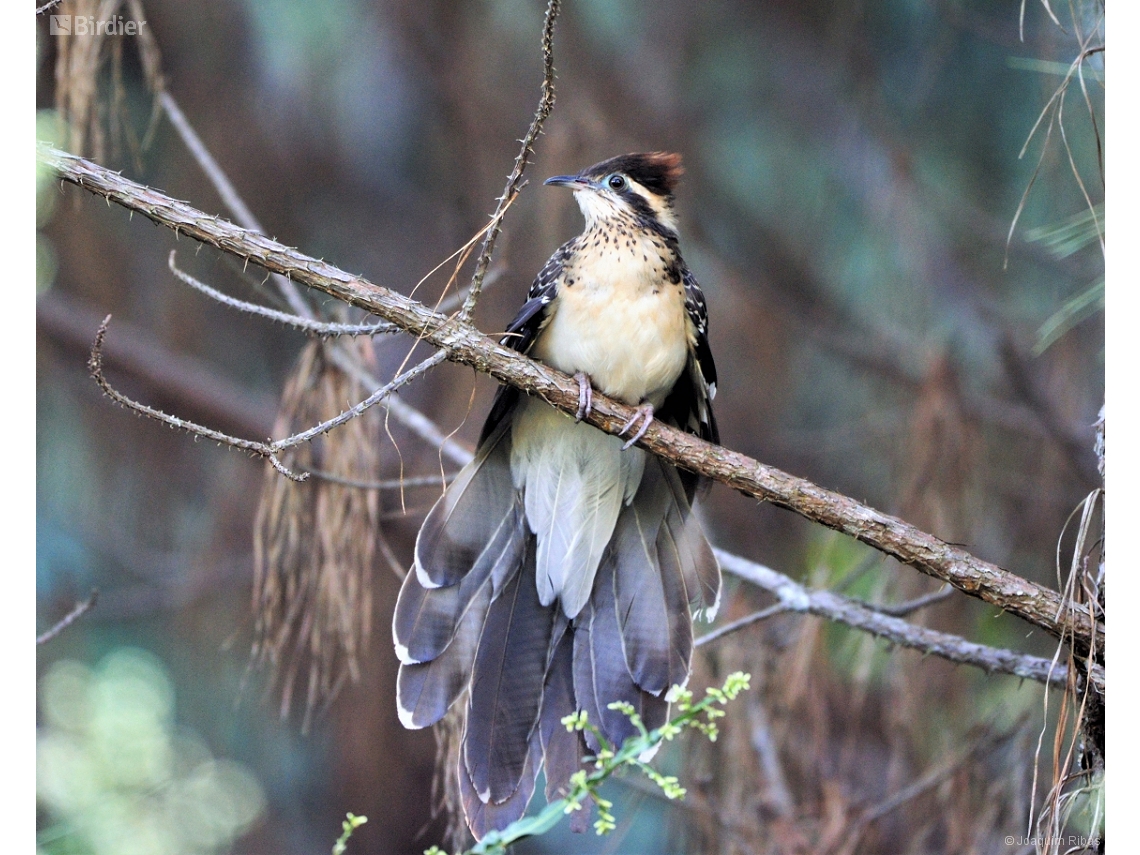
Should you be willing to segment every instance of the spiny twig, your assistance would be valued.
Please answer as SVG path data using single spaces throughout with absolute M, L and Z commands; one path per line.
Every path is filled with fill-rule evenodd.
M 175 263 L 176 251 L 172 250 L 168 259 L 168 267 L 177 279 L 219 303 L 242 312 L 255 315 L 293 327 L 306 333 L 318 337 L 353 336 L 367 336 L 399 331 L 399 328 L 387 322 L 381 322 L 369 324 L 352 324 L 324 322 L 262 306 L 232 297 L 197 279 L 179 268 Z
M 238 193 L 224 171 L 202 141 L 170 92 L 164 89 L 161 93 L 160 104 L 174 127 L 210 182 L 241 225 L 253 231 L 262 232 L 261 224 Z M 435 447 L 452 462 L 463 465 L 469 457 L 466 450 L 439 430 L 432 421 L 394 393 L 388 396 L 386 404 L 389 413 L 420 438 Z M 295 284 L 279 273 L 273 273 L 272 278 L 295 315 L 285 315 L 284 322 L 299 326 L 312 324 L 314 330 L 321 329 L 317 314 L 301 295 Z M 382 383 L 371 371 L 350 353 L 338 346 L 330 348 L 330 358 L 342 371 L 358 380 L 365 388 L 377 388 Z M 456 273 L 474 244 L 497 220 L 493 219 L 465 245 L 426 275 L 424 279 L 432 275 L 449 260 L 459 256 Z M 462 306 L 470 290 L 453 294 L 436 306 L 436 311 L 446 314 Z M 553 86 L 552 54 L 545 48 L 548 69 L 544 81 L 544 93 Z M 485 270 L 476 280 L 481 288 L 488 286 L 493 278 L 493 271 Z M 553 20 L 548 11 L 547 31 L 552 35 Z M 512 196 L 501 208 L 500 217 L 514 200 Z M 231 297 L 221 302 L 241 308 Z M 295 322 L 296 317 L 307 319 L 301 325 Z M 537 137 L 537 131 L 532 124 L 532 131 Z
M 462 319 L 469 320 L 478 300 L 507 208 L 522 189 L 524 174 L 538 136 L 555 103 L 553 37 L 555 24 L 560 10 L 560 0 L 549 0 L 545 15 L 542 37 L 542 49 L 544 61 L 544 69 L 540 102 L 527 132 L 521 141 L 521 147 L 486 234 L 469 290 L 460 313 Z
M 953 588 L 947 584 L 938 590 L 898 604 L 882 604 L 866 603 L 868 608 L 877 612 L 894 617 L 903 617 L 949 598 L 953 593 Z
M 962 664 L 973 665 L 991 673 L 1002 673 L 1042 683 L 1058 689 L 1066 689 L 1074 675 L 1066 665 L 1051 660 L 975 643 L 954 635 L 915 625 L 856 600 L 827 590 L 812 590 L 774 570 L 719 549 L 713 549 L 723 569 L 776 595 L 780 599 L 777 604 L 705 635 L 695 643 L 701 644 L 783 611 L 793 611 L 817 615 L 875 635 L 895 644 Z M 1103 693 L 1105 675 L 1103 667 L 1093 664 L 1088 672 L 1089 681 Z
M 294 481 L 306 481 L 309 473 L 294 473 L 281 463 L 279 457 L 281 452 L 311 440 L 359 416 L 402 386 L 418 377 L 447 358 L 447 353 L 441 350 L 399 375 L 354 406 L 307 430 L 279 440 L 259 441 L 236 437 L 178 417 L 133 400 L 110 385 L 103 372 L 102 350 L 111 316 L 108 315 L 98 329 L 87 366 L 92 377 L 107 396 L 124 407 L 173 427 L 216 442 L 264 457 L 277 471 Z

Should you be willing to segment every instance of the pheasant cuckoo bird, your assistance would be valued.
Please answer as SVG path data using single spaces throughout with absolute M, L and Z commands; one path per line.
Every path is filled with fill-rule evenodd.
M 413 570 L 404 581 L 394 616 L 399 718 L 409 729 L 433 725 L 465 692 L 466 718 L 457 770 L 466 821 L 477 838 L 522 816 L 544 768 L 547 799 L 557 798 L 585 756 L 599 748 L 595 735 L 566 730 L 560 719 L 581 709 L 613 746 L 637 732 L 626 715 L 607 706 L 616 700 L 630 703 L 650 730 L 668 720 L 667 690 L 689 679 L 694 615 L 713 616 L 719 600 L 720 569 L 692 509 L 699 480 L 633 445 L 654 418 L 717 443 L 718 433 L 711 406 L 716 380 L 703 293 L 681 257 L 673 199 L 682 164 L 677 154 L 637 153 L 608 159 L 572 176 L 556 176 L 544 183 L 571 188 L 585 218 L 585 231 L 559 248 L 540 271 L 502 343 L 577 378 L 580 388 L 577 419 L 507 385 L 499 389 L 472 460 L 428 513 L 417 538 Z M 619 438 L 581 421 L 590 409 L 594 389 L 638 409 Z

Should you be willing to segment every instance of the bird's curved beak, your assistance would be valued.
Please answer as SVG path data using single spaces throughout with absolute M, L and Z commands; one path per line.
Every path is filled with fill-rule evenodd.
M 554 176 L 549 178 L 544 181 L 544 185 L 563 186 L 567 186 L 576 190 L 585 188 L 590 184 L 587 180 L 577 175 L 564 175 L 560 176 Z

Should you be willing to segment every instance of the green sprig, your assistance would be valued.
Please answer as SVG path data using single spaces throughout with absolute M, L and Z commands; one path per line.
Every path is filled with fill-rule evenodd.
M 627 716 L 639 732 L 617 747 L 611 746 L 584 710 L 565 716 L 561 721 L 568 731 L 591 732 L 597 740 L 599 749 L 590 760 L 595 768 L 591 773 L 581 768 L 570 777 L 567 796 L 549 804 L 535 816 L 521 818 L 500 831 L 492 831 L 471 849 L 456 855 L 506 855 L 508 846 L 522 839 L 547 833 L 566 815 L 582 809 L 587 799 L 592 798 L 598 808 L 598 818 L 593 825 L 598 835 L 608 834 L 616 828 L 616 818 L 612 811 L 613 804 L 599 795 L 598 791 L 603 782 L 625 766 L 641 770 L 671 800 L 682 799 L 686 793 L 676 777 L 663 775 L 640 759 L 665 741 L 670 741 L 687 728 L 698 730 L 714 742 L 718 732 L 715 720 L 726 715 L 722 707 L 750 687 L 750 675 L 737 671 L 727 677 L 722 687 L 707 687 L 704 698 L 694 703 L 692 691 L 680 686 L 673 686 L 664 697 L 678 712 L 674 718 L 652 731 L 648 730 L 634 707 L 626 702 L 613 702 L 607 707 Z M 433 845 L 424 855 L 448 855 L 442 849 Z M 334 851 L 334 855 L 341 855 L 343 849 Z
M 343 855 L 347 847 L 347 842 L 357 828 L 368 821 L 367 816 L 357 816 L 350 812 L 346 814 L 346 818 L 342 823 L 342 833 L 335 843 L 332 849 L 332 855 Z

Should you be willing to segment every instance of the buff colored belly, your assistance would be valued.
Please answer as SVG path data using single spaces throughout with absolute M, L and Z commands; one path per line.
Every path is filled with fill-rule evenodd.
M 689 333 L 681 286 L 665 282 L 657 292 L 640 282 L 632 283 L 578 281 L 573 287 L 562 287 L 551 321 L 537 339 L 532 354 L 569 375 L 580 371 L 589 375 L 595 388 L 607 395 L 632 405 L 647 401 L 659 407 L 686 365 Z

